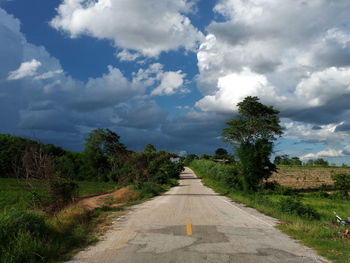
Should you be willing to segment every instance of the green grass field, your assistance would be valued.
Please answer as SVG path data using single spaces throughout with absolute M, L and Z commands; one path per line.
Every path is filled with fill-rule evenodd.
M 32 195 L 27 191 L 25 189 L 21 182 L 16 179 L 10 178 L 0 178 L 0 212 L 8 208 L 25 209 L 30 208 L 36 203 Z M 96 182 L 80 181 L 75 183 L 79 186 L 77 194 L 77 197 L 82 197 L 95 195 L 104 193 L 112 191 L 117 187 L 115 183 L 105 182 Z M 41 186 L 37 184 L 37 193 L 41 198 L 47 202 L 50 202 L 49 198 L 45 192 L 39 187 Z
M 272 217 L 279 219 L 282 223 L 277 227 L 292 237 L 313 248 L 321 255 L 335 262 L 346 263 L 350 263 L 350 239 L 342 238 L 341 234 L 345 231 L 346 228 L 337 224 L 333 212 L 334 210 L 344 219 L 350 216 L 350 200 L 332 199 L 328 197 L 322 197 L 321 192 L 305 193 L 298 193 L 288 196 L 280 194 L 268 193 L 247 194 L 233 189 L 226 183 L 217 179 L 225 176 L 224 170 L 227 169 L 223 164 L 214 164 L 207 161 L 194 161 L 190 167 L 194 170 L 197 176 L 201 177 L 205 184 L 221 194 L 228 196 L 233 200 L 254 208 Z M 281 207 L 281 201 L 285 199 L 290 201 L 290 198 L 295 198 L 301 202 L 303 206 L 310 207 L 306 211 L 313 210 L 321 217 L 318 219 L 312 219 L 292 213 L 286 213 L 284 207 Z

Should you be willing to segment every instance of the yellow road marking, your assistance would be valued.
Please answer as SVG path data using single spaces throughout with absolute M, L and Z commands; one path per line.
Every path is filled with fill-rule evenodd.
M 189 222 L 186 226 L 187 235 L 190 235 L 188 236 L 192 235 L 192 224 L 189 224 Z

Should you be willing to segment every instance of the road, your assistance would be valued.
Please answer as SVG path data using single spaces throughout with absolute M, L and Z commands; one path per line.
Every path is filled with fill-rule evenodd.
M 145 263 L 166 262 L 240 262 L 244 263 L 255 262 L 328 262 L 322 258 L 318 256 L 310 249 L 301 245 L 275 228 L 276 220 L 261 214 L 255 210 L 232 202 L 228 199 L 215 193 L 209 188 L 205 187 L 190 169 L 186 169 L 181 175 L 180 185 L 171 189 L 166 193 L 142 204 L 134 206 L 124 217 L 114 223 L 112 230 L 107 233 L 101 241 L 76 255 L 70 262 L 75 263 L 79 262 L 84 263 L 96 262 L 100 263 L 121 262 Z

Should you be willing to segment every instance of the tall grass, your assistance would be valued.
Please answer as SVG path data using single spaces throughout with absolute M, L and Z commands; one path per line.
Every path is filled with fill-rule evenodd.
M 0 183 L 4 186 L 0 190 L 0 263 L 55 262 L 69 259 L 73 251 L 87 245 L 96 240 L 94 235 L 97 225 L 101 224 L 107 217 L 106 215 L 112 211 L 121 211 L 126 206 L 135 204 L 154 196 L 158 195 L 173 186 L 177 184 L 177 180 L 170 180 L 168 185 L 159 185 L 151 182 L 136 186 L 131 186 L 133 195 L 129 198 L 127 195 L 122 201 L 127 203 L 121 207 L 114 208 L 106 207 L 97 208 L 91 211 L 77 206 L 71 206 L 67 207 L 55 214 L 50 216 L 36 209 L 35 203 L 32 202 L 30 193 L 23 191 L 23 189 L 18 183 L 16 179 L 0 179 Z M 78 182 L 80 189 L 78 196 L 89 196 L 109 192 L 117 188 L 116 184 L 111 183 L 93 182 Z M 38 185 L 38 193 L 40 190 L 40 185 Z M 112 200 L 119 202 L 122 200 Z
M 195 160 L 189 165 L 206 185 L 212 188 L 219 193 L 228 196 L 233 200 L 254 208 L 270 216 L 280 219 L 283 224 L 279 225 L 278 228 L 293 237 L 300 240 L 305 244 L 317 250 L 319 254 L 335 262 L 346 263 L 350 263 L 350 240 L 341 238 L 341 233 L 345 231 L 345 227 L 339 226 L 334 220 L 333 211 L 337 211 L 341 216 L 345 217 L 350 216 L 350 205 L 349 201 L 343 200 L 335 200 L 316 193 L 298 193 L 291 191 L 285 191 L 287 195 L 279 194 L 284 191 L 262 191 L 254 194 L 247 194 L 236 189 L 227 183 L 227 180 L 221 180 L 224 178 L 235 176 L 227 166 L 223 164 L 218 164 L 211 161 L 203 160 Z

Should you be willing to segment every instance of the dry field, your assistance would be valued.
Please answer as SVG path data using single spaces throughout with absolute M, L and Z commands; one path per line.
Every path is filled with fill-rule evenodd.
M 326 167 L 302 167 L 282 166 L 278 166 L 278 173 L 273 174 L 269 181 L 276 181 L 283 186 L 287 186 L 295 188 L 317 188 L 323 185 L 332 185 L 334 181 L 330 178 L 334 174 L 345 173 L 350 174 L 350 168 Z

